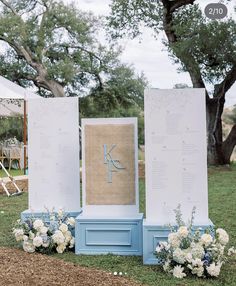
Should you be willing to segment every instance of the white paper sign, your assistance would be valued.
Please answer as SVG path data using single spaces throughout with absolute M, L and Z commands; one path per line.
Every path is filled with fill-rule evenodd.
M 191 213 L 194 206 L 196 207 L 195 224 L 204 224 L 208 222 L 208 198 L 207 175 L 206 111 L 205 108 L 205 89 L 182 89 L 166 90 L 150 89 L 145 92 L 145 151 L 146 173 L 146 215 L 147 221 L 159 224 L 175 223 L 175 215 L 173 211 L 180 203 L 184 221 L 186 221 L 191 218 Z
M 29 100 L 28 107 L 28 153 L 29 175 L 29 208 L 35 211 L 45 211 L 45 207 L 50 210 L 62 208 L 66 211 L 80 211 L 80 170 L 79 147 L 79 125 L 78 102 L 78 98 L 48 98 L 46 99 L 39 99 Z

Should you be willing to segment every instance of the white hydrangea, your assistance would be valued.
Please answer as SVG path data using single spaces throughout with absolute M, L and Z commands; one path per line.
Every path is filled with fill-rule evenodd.
M 56 230 L 52 237 L 53 242 L 59 244 L 57 245 L 64 243 L 65 239 L 64 235 L 63 234 L 60 230 Z
M 198 259 L 196 258 L 202 259 L 202 257 L 203 257 L 205 253 L 204 249 L 200 243 L 193 243 L 195 244 L 191 244 L 191 248 L 192 248 L 191 252 L 193 259 Z
M 233 247 L 232 247 L 228 249 L 228 255 L 230 256 L 236 254 L 236 249 Z
M 64 243 L 62 243 L 58 245 L 56 249 L 59 254 L 60 252 L 60 254 L 64 252 L 66 248 L 66 244 Z
M 213 262 L 213 263 L 206 267 L 207 271 L 208 272 L 210 276 L 214 276 L 215 277 L 219 276 L 222 264 L 222 263 L 215 264 L 215 262 Z
M 194 267 L 191 272 L 192 272 L 192 274 L 199 276 L 197 277 L 202 277 L 204 273 L 204 267 L 202 266 L 197 266 L 199 267 Z
M 166 241 L 162 241 L 159 243 L 161 248 L 167 250 L 167 252 L 170 248 L 170 246 Z
M 50 243 L 50 240 L 47 240 L 43 242 L 42 247 L 46 248 L 49 247 Z
M 179 228 L 177 232 L 180 238 L 186 238 L 188 236 L 189 232 L 188 228 L 186 226 L 183 226 L 179 227 Z
M 35 234 L 31 231 L 29 231 L 29 239 L 33 240 L 35 236 Z
M 219 242 L 223 245 L 226 245 L 229 241 L 229 236 L 225 230 L 221 228 L 218 228 L 216 231 L 217 236 L 218 234 L 218 238 Z
M 67 220 L 67 224 L 68 224 L 73 227 L 75 226 L 75 219 L 73 217 L 69 217 Z
M 184 268 L 179 265 L 178 265 L 174 267 L 173 271 L 173 275 L 174 277 L 182 279 L 182 278 L 186 276 L 187 275 L 183 272 L 184 270 Z
M 25 252 L 31 253 L 35 252 L 35 247 L 32 242 L 26 241 L 24 241 L 23 244 L 23 248 Z
M 43 240 L 41 236 L 36 236 L 33 240 L 33 244 L 35 247 L 39 247 L 43 244 Z
M 23 236 L 23 241 L 28 241 L 29 237 L 26 235 Z
M 170 268 L 170 261 L 168 260 L 164 263 L 163 268 L 163 269 L 165 272 L 169 272 Z
M 43 235 L 47 234 L 48 228 L 46 226 L 42 226 L 41 228 L 40 226 L 39 233 Z
M 13 233 L 14 233 L 16 241 L 22 241 L 24 236 L 24 230 L 22 229 L 14 229 Z
M 70 241 L 70 243 L 69 248 L 73 248 L 75 244 L 75 238 L 73 236 Z
M 36 219 L 33 223 L 34 230 L 35 229 L 38 231 L 42 226 L 43 228 L 44 224 L 42 220 L 40 219 Z
M 59 226 L 59 229 L 62 233 L 66 233 L 68 230 L 68 226 L 64 223 L 63 223 Z
M 213 241 L 213 239 L 211 235 L 206 233 L 202 235 L 200 239 L 201 243 L 206 246 L 209 246 Z
M 176 248 L 173 253 L 173 261 L 174 259 L 177 263 L 184 264 L 186 260 L 185 259 L 185 255 L 184 250 L 183 252 L 180 248 Z
M 187 254 L 185 251 L 185 260 L 189 263 L 191 263 L 193 258 L 192 255 L 192 253 L 191 252 L 187 252 Z
M 170 247 L 177 248 L 178 248 L 180 244 L 180 240 L 178 234 L 176 233 L 170 233 L 168 236 L 168 243 L 172 246 Z
M 64 235 L 65 237 L 65 241 L 66 243 L 70 242 L 70 241 L 72 237 L 72 235 L 70 231 L 67 231 Z

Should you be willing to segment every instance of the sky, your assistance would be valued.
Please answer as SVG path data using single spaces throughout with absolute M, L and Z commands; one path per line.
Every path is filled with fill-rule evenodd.
M 142 42 L 138 39 L 131 40 L 129 39 L 122 40 L 120 43 L 124 49 L 123 53 L 121 57 L 122 62 L 133 65 L 138 74 L 139 73 L 143 72 L 148 80 L 150 86 L 156 88 L 172 88 L 177 83 L 185 83 L 191 86 L 191 81 L 188 73 L 177 73 L 177 66 L 172 63 L 165 48 L 162 43 L 162 35 L 156 41 L 152 35 L 152 31 L 146 28 L 142 36 Z M 109 0 L 75 0 L 76 3 L 79 9 L 85 11 L 91 11 L 96 15 L 109 15 L 110 10 L 109 5 L 112 2 Z M 231 106 L 236 104 L 236 83 L 227 94 L 226 99 L 226 106 Z M 199 0 L 200 5 L 203 7 L 210 3 L 219 1 Z M 234 10 L 232 5 L 227 8 L 231 15 Z M 72 0 L 63 0 L 66 2 L 70 2 Z

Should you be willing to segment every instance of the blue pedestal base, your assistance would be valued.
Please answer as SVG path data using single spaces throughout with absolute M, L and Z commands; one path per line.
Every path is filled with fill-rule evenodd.
M 168 240 L 168 236 L 170 232 L 170 228 L 168 226 L 154 225 L 149 223 L 145 220 L 144 219 L 143 226 L 143 264 L 148 265 L 155 265 L 159 264 L 159 262 L 154 253 L 159 242 L 162 241 L 166 241 Z M 193 227 L 197 229 L 201 228 L 203 233 L 205 229 L 214 227 L 213 223 L 209 220 L 209 223 L 205 225 L 197 225 Z
M 32 218 L 32 217 L 36 219 L 39 218 L 47 222 L 50 219 L 49 216 L 48 212 L 33 212 L 29 210 L 26 210 L 21 213 L 21 220 L 24 220 L 22 221 L 29 219 L 27 218 Z M 68 215 L 69 217 L 73 217 L 75 218 L 83 211 L 81 210 L 80 210 L 76 212 L 65 212 L 65 215 Z
M 137 217 L 127 218 L 95 218 L 87 217 L 82 214 L 76 218 L 75 239 L 75 254 L 106 254 L 110 253 L 118 255 L 135 255 L 142 256 L 142 240 L 143 218 L 143 214 L 139 214 Z

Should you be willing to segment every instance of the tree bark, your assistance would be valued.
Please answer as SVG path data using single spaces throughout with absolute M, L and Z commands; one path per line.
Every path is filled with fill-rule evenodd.
M 225 164 L 230 164 L 230 159 L 235 146 L 236 146 L 236 123 L 232 128 L 228 136 L 225 141 L 224 141 L 222 145 L 222 149 L 224 156 L 224 160 Z
M 213 165 L 229 164 L 231 155 L 236 144 L 236 124 L 232 129 L 227 139 L 223 142 L 222 127 L 222 121 L 221 117 L 223 112 L 225 100 L 225 93 L 229 90 L 236 80 L 236 64 L 235 64 L 220 84 L 215 85 L 213 98 L 210 98 L 206 90 L 207 128 L 207 140 L 208 138 L 207 150 L 208 164 Z M 193 4 L 195 0 L 179 0 L 177 1 L 161 0 L 164 8 L 163 19 L 163 25 L 170 47 L 178 41 L 173 24 L 173 13 L 181 7 L 186 5 Z M 206 88 L 201 73 L 200 67 L 192 56 L 188 53 L 188 60 L 186 60 L 185 55 L 180 53 L 175 53 L 176 57 L 184 64 L 190 76 L 194 88 Z
M 221 116 L 223 112 L 224 106 L 224 97 L 220 98 L 222 99 L 216 98 L 208 99 L 206 104 L 207 116 L 207 150 L 208 164 L 211 165 L 220 165 L 225 164 L 224 155 L 222 149 L 222 125 Z

